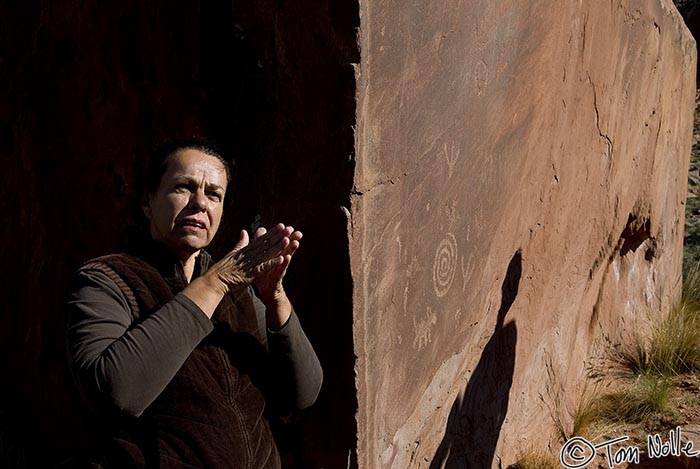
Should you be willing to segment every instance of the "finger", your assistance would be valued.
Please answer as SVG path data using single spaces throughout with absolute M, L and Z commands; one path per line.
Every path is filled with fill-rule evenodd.
M 257 245 L 254 249 L 252 245 L 250 246 L 245 253 L 244 262 L 257 264 L 265 262 L 283 254 L 290 243 L 288 238 L 283 238 L 273 245 L 264 245 L 261 250 Z
M 271 237 L 273 237 L 279 234 L 285 230 L 285 225 L 281 223 L 278 223 L 272 227 L 268 230 L 266 230 L 266 234 Z
M 291 254 L 287 254 L 282 257 L 284 258 L 283 262 L 280 267 L 282 271 L 282 273 L 281 277 L 283 277 L 286 272 L 287 269 L 291 262 L 292 256 Z
M 251 270 L 251 275 L 254 277 L 259 277 L 267 273 L 280 266 L 284 261 L 284 256 L 278 256 L 274 258 L 262 263 L 255 265 Z
M 289 237 L 290 241 L 300 241 L 303 236 L 303 233 L 299 231 L 294 231 Z
M 288 254 L 293 254 L 297 250 L 300 245 L 300 241 L 303 235 L 300 231 L 294 231 L 288 238 L 290 241 L 289 245 L 284 249 L 283 255 Z
M 249 238 L 248 234 L 246 230 L 242 230 L 240 234 L 240 237 L 238 242 L 231 251 L 236 251 L 241 249 L 249 244 Z
M 276 277 L 275 282 L 279 284 L 281 283 L 291 262 L 291 254 L 283 255 L 283 261 L 277 269 L 275 273 L 277 274 Z
M 270 243 L 274 242 L 281 237 L 287 236 L 282 234 L 285 228 L 285 226 L 281 223 L 274 226 L 267 230 L 263 227 L 261 227 L 256 230 L 254 239 L 256 240 L 260 239 L 262 242 L 266 240 Z M 258 234 L 261 230 L 262 234 Z
M 278 224 L 273 227 L 268 231 L 262 228 L 262 232 L 259 236 L 256 230 L 256 235 L 255 240 L 264 243 L 273 244 L 283 237 L 289 236 L 285 232 L 285 228 L 283 224 Z M 260 231 L 259 227 L 258 231 Z
M 286 273 L 288 267 L 291 261 L 291 255 L 279 256 L 282 260 L 280 264 L 272 268 L 264 274 L 266 277 L 266 283 L 269 285 L 281 285 L 283 279 Z
M 278 231 L 277 228 L 285 225 L 279 224 L 268 232 L 255 239 L 250 245 L 250 248 L 246 251 L 252 255 L 262 253 L 269 258 L 279 255 L 288 244 L 289 242 L 288 237 L 293 231 L 285 227 Z
M 285 249 L 283 253 L 283 255 L 293 255 L 295 251 L 299 248 L 300 244 L 299 241 L 292 241 Z

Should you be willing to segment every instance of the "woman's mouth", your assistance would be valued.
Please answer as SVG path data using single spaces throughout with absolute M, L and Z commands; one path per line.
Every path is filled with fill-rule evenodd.
M 180 223 L 179 222 L 179 226 L 185 229 L 192 230 L 202 230 L 206 229 L 206 227 L 204 223 L 194 220 L 185 220 Z

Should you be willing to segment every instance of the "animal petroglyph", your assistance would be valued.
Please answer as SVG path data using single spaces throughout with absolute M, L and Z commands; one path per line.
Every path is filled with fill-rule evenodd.
M 447 233 L 447 237 L 440 242 L 436 252 L 433 270 L 433 284 L 435 292 L 438 297 L 443 297 L 449 290 L 453 281 L 457 265 L 458 252 L 456 239 L 451 233 Z

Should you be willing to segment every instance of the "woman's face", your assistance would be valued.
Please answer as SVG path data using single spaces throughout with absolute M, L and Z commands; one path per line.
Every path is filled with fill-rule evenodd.
M 167 168 L 162 177 L 157 191 L 149 196 L 143 207 L 144 213 L 150 221 L 150 230 L 152 238 L 162 242 L 172 249 L 183 261 L 210 243 L 217 231 L 222 217 L 223 201 L 227 184 L 227 175 L 222 163 L 214 157 L 193 149 L 183 149 L 170 156 L 168 160 Z

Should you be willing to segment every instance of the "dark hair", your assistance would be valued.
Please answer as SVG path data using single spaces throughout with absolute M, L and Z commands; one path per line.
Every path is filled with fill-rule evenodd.
M 162 177 L 166 171 L 168 166 L 168 158 L 181 150 L 191 149 L 196 150 L 213 157 L 220 161 L 225 170 L 227 183 L 227 190 L 231 180 L 231 172 L 229 163 L 221 154 L 213 142 L 205 138 L 194 137 L 186 139 L 168 140 L 157 146 L 152 153 L 151 159 L 146 173 L 143 188 L 145 193 L 152 194 L 156 192 L 160 184 Z

